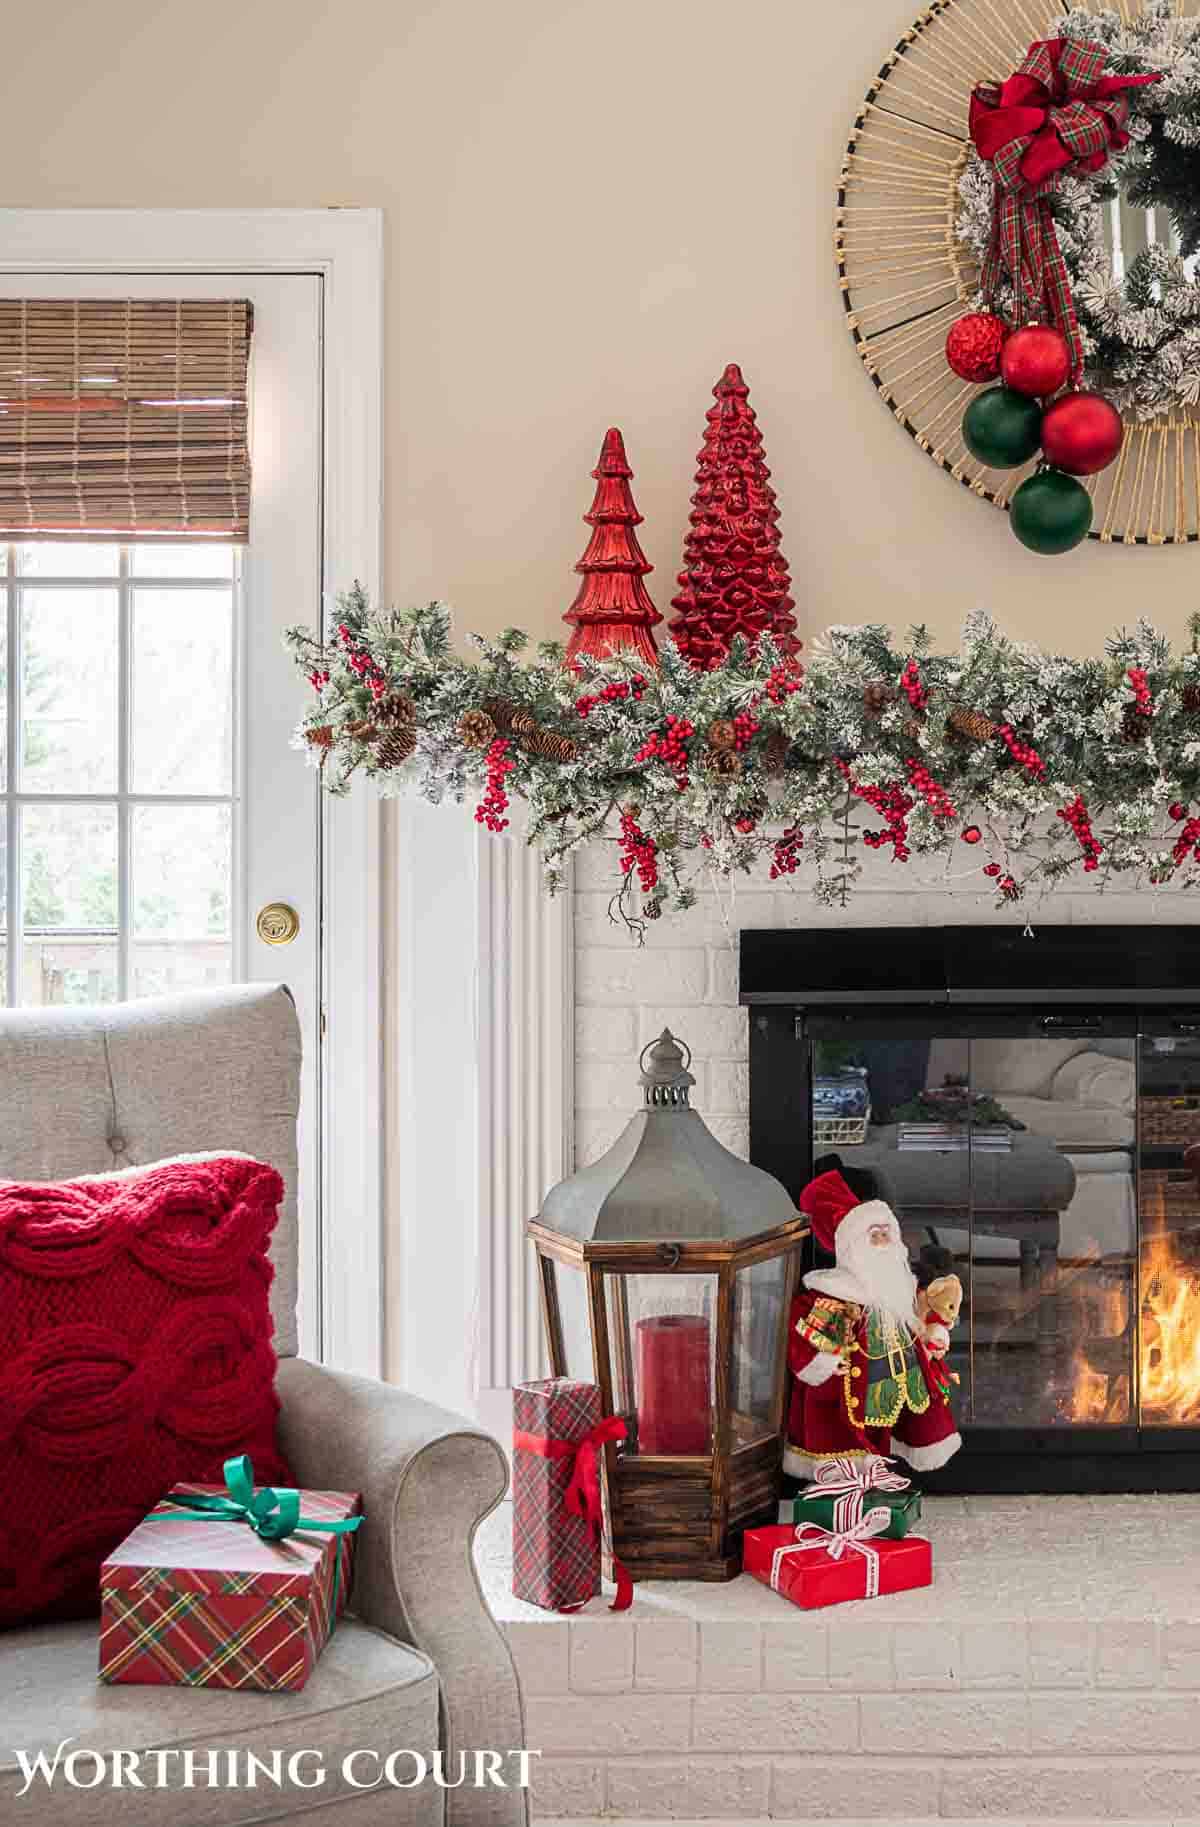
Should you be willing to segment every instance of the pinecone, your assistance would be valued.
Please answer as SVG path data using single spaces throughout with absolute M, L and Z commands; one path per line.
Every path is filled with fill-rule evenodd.
M 717 751 L 727 751 L 736 748 L 737 733 L 734 723 L 727 719 L 718 719 L 711 724 L 707 732 L 706 739 L 710 748 Z
M 911 741 L 917 741 L 921 732 L 922 726 L 921 720 L 914 716 L 906 720 L 902 727 L 903 734 Z
M 1126 706 L 1123 716 L 1121 735 L 1123 741 L 1127 743 L 1135 743 L 1143 740 L 1147 737 L 1152 719 L 1144 715 L 1132 703 Z
M 534 725 L 531 732 L 521 737 L 521 747 L 527 752 L 563 764 L 575 761 L 578 752 L 576 743 L 570 738 Z
M 482 709 L 491 717 L 498 734 L 505 735 L 512 729 L 514 715 L 517 707 L 509 700 L 501 698 L 492 698 L 484 701 Z
M 334 731 L 328 724 L 307 729 L 305 733 L 305 740 L 314 747 L 323 750 L 327 750 L 332 747 L 334 740 Z
M 998 726 L 982 712 L 968 707 L 956 707 L 947 719 L 947 731 L 981 745 L 991 740 L 998 734 Z
M 1200 713 L 1200 684 L 1189 684 L 1184 687 L 1182 693 L 1182 706 L 1185 712 L 1192 714 Z
M 651 899 L 644 902 L 642 906 L 642 913 L 645 918 L 652 921 L 660 919 L 662 911 L 661 903 L 655 899 Z
M 416 731 L 411 723 L 402 723 L 394 726 L 385 733 L 375 752 L 376 765 L 383 769 L 394 769 L 400 767 L 412 754 L 416 746 Z
M 375 741 L 380 733 L 378 726 L 367 718 L 348 722 L 345 726 L 345 733 L 355 740 L 369 743 Z
M 895 700 L 896 694 L 894 688 L 883 682 L 872 682 L 865 687 L 863 693 L 863 706 L 865 715 L 871 720 L 878 720 L 884 712 Z
M 488 712 L 480 709 L 471 709 L 463 713 L 458 723 L 458 735 L 463 744 L 470 749 L 486 749 L 496 737 L 496 724 Z
M 769 802 L 767 797 L 764 793 L 756 791 L 750 794 L 748 798 L 739 804 L 738 811 L 738 816 L 750 818 L 758 822 L 769 812 Z
M 789 738 L 783 730 L 777 727 L 770 731 L 766 742 L 764 754 L 764 763 L 767 774 L 773 777 L 779 777 L 785 773 L 790 745 Z
M 379 701 L 376 707 L 375 717 L 379 723 L 393 727 L 411 726 L 416 721 L 416 710 L 412 699 L 403 693 L 393 693 Z
M 708 771 L 720 777 L 735 778 L 742 773 L 742 758 L 734 748 L 710 748 L 704 752 L 703 764 Z

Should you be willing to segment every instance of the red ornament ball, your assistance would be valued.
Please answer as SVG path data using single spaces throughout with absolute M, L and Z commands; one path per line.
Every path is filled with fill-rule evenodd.
M 1096 474 L 1109 466 L 1119 453 L 1124 435 L 1124 425 L 1120 414 L 1110 400 L 1097 392 L 1082 390 L 1065 395 L 1047 408 L 1042 419 L 1042 446 L 1046 461 L 1074 476 Z
M 1017 329 L 1005 342 L 1001 363 L 1001 372 L 1004 384 L 1015 391 L 1030 397 L 1045 398 L 1059 391 L 1066 383 L 1070 370 L 1070 351 L 1065 336 L 1051 326 L 1033 324 Z
M 1000 372 L 1002 351 L 1008 331 L 1003 319 L 989 311 L 970 314 L 956 321 L 948 333 L 945 352 L 948 365 L 957 376 L 971 383 L 982 383 L 995 380 Z
M 982 833 L 979 827 L 975 825 L 969 825 L 963 829 L 961 835 L 964 842 L 971 845 L 977 844 L 981 839 Z

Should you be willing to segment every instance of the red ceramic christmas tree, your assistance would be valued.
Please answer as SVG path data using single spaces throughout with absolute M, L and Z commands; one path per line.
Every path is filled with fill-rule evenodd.
M 766 632 L 789 657 L 799 652 L 787 563 L 780 549 L 779 514 L 763 456 L 761 436 L 739 366 L 730 363 L 713 390 L 716 405 L 708 411 L 684 553 L 684 570 L 678 575 L 681 591 L 671 604 L 678 613 L 669 630 L 679 649 L 695 668 L 708 671 L 721 664 L 739 633 L 753 645 Z
M 569 665 L 583 652 L 599 659 L 616 651 L 629 650 L 648 666 L 657 666 L 657 651 L 651 628 L 662 620 L 642 580 L 653 568 L 644 556 L 634 530 L 643 519 L 636 508 L 629 485 L 633 473 L 627 461 L 621 431 L 611 427 L 605 436 L 597 467 L 591 473 L 598 483 L 592 505 L 584 520 L 594 530 L 576 569 L 584 579 L 564 619 L 575 626 L 565 656 Z

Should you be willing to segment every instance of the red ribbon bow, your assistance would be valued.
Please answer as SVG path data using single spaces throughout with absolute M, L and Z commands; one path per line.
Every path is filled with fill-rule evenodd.
M 1002 84 L 980 84 L 971 96 L 969 129 L 979 157 L 993 165 L 996 187 L 992 242 L 984 263 L 982 290 L 993 300 L 1004 268 L 1014 283 L 1018 321 L 1048 313 L 1070 345 L 1072 382 L 1078 383 L 1084 364 L 1084 352 L 1069 281 L 1047 200 L 1061 173 L 1094 174 L 1129 143 L 1127 89 L 1161 80 L 1159 74 L 1105 75 L 1106 47 L 1097 44 L 1058 38 L 1032 43 L 1019 70 Z
M 564 1496 L 564 1505 L 568 1512 L 585 1520 L 590 1526 L 594 1539 L 600 1541 L 603 1524 L 603 1509 L 599 1475 L 599 1452 L 606 1444 L 626 1439 L 627 1427 L 622 1417 L 611 1417 L 600 1422 L 578 1441 L 566 1442 L 514 1429 L 513 1444 L 515 1450 L 531 1451 L 555 1462 L 573 1458 L 572 1475 Z M 618 1591 L 610 1609 L 620 1611 L 629 1608 L 633 1595 L 632 1580 L 627 1568 L 614 1554 L 611 1561 Z M 569 1611 L 580 1607 L 570 1606 L 561 1609 Z

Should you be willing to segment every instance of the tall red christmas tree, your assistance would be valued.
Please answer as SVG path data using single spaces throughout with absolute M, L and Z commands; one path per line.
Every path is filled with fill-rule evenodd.
M 682 654 L 700 671 L 720 666 L 738 633 L 753 644 L 767 632 L 786 655 L 799 653 L 788 566 L 780 548 L 779 513 L 762 452 L 762 439 L 739 366 L 730 363 L 713 390 L 716 405 L 708 411 L 703 443 L 698 459 L 697 482 L 679 582 L 682 588 L 671 604 L 678 613 L 668 629 Z
M 629 650 L 649 666 L 657 666 L 657 648 L 650 628 L 663 619 L 653 604 L 642 579 L 653 569 L 642 551 L 634 529 L 643 519 L 636 508 L 628 482 L 634 473 L 628 463 L 620 430 L 610 427 L 605 436 L 597 467 L 591 473 L 598 483 L 590 511 L 583 518 L 594 530 L 576 569 L 584 578 L 564 620 L 575 626 L 565 655 L 568 665 L 584 652 L 598 659 L 619 650 Z

